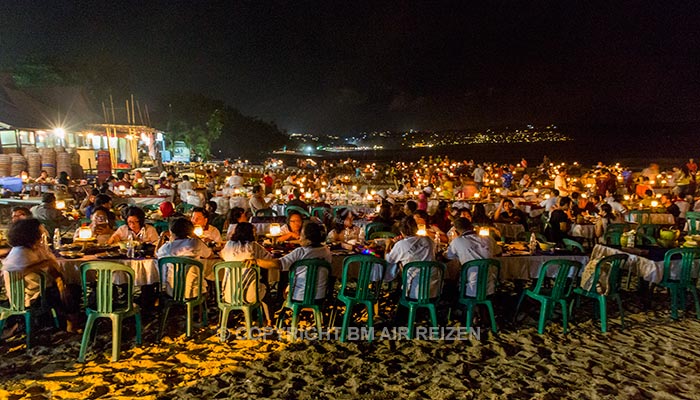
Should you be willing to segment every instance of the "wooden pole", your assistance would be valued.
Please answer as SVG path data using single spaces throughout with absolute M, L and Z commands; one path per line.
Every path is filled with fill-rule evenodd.
M 134 96 L 135 95 L 131 94 L 131 114 L 134 126 L 136 124 L 134 108 Z
M 149 111 L 147 104 L 145 104 L 145 112 L 148 126 L 152 126 L 151 123 Z
M 131 124 L 131 120 L 129 112 L 129 100 L 126 100 L 125 102 L 126 106 L 127 124 Z
M 141 110 L 140 105 L 138 100 L 136 100 L 136 105 L 139 117 L 141 124 L 141 125 L 145 125 L 143 117 Z

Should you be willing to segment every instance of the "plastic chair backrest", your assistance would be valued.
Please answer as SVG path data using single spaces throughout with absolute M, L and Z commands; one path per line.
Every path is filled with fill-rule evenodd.
M 368 239 L 370 240 L 379 238 L 390 239 L 396 237 L 396 234 L 392 232 L 386 231 L 377 231 L 379 232 L 374 232 L 370 235 Z
M 607 274 L 607 295 L 613 295 L 619 292 L 621 284 L 621 278 L 620 271 L 622 264 L 628 260 L 629 256 L 626 254 L 617 254 L 605 257 L 600 260 L 596 264 L 591 286 L 587 292 L 596 292 L 603 266 L 609 263 L 609 268 Z
M 466 293 L 466 288 L 468 281 L 468 271 L 474 267 L 478 268 L 477 277 L 477 288 L 475 298 L 478 301 L 484 301 L 488 295 L 488 287 L 489 275 L 491 267 L 495 267 L 497 270 L 497 275 L 496 284 L 500 278 L 500 271 L 501 265 L 500 261 L 493 259 L 476 259 L 464 263 L 461 267 L 460 279 L 459 283 L 460 297 L 462 299 L 467 298 Z
M 647 224 L 650 222 L 651 218 L 651 211 L 647 210 L 632 210 L 628 212 L 630 222 L 635 222 L 641 225 L 643 224 Z
M 616 229 L 610 230 L 606 229 L 606 231 L 603 236 L 604 240 L 607 245 L 611 245 L 620 246 L 621 244 L 621 238 L 624 232 L 623 231 L 615 230 Z
M 524 231 L 523 232 L 519 232 L 516 237 L 517 242 L 518 241 L 524 241 L 529 242 L 530 238 L 533 233 L 534 232 Z M 542 242 L 548 242 L 548 241 L 544 235 L 540 233 L 534 233 L 537 241 Z
M 555 301 L 568 297 L 578 281 L 578 272 L 582 265 L 579 261 L 560 259 L 546 261 L 541 267 L 536 285 L 532 292 L 540 294 L 550 266 L 554 265 L 558 266 L 556 274 L 549 297 Z
M 94 311 L 105 314 L 114 313 L 113 300 L 113 286 L 115 282 L 115 273 L 124 273 L 127 277 L 127 289 L 126 308 L 118 311 L 127 313 L 132 310 L 133 304 L 134 272 L 132 268 L 115 262 L 105 261 L 92 261 L 81 264 L 81 271 L 83 295 L 84 304 L 89 308 L 87 287 L 88 281 L 88 271 L 95 271 L 96 277 L 96 306 Z
M 263 208 L 265 209 L 260 209 L 255 212 L 255 216 L 266 216 L 268 217 L 277 216 L 277 213 L 271 208 Z
M 303 216 L 307 218 L 311 216 L 310 215 L 308 211 L 301 207 L 292 205 L 289 205 L 285 207 L 285 216 L 288 217 L 290 212 L 295 211 L 299 213 Z
M 317 293 L 317 287 L 320 269 L 325 268 L 330 275 L 331 266 L 326 260 L 320 259 L 302 259 L 293 263 L 289 271 L 289 288 L 287 300 L 288 304 L 292 302 L 313 305 L 315 302 Z M 292 299 L 296 288 L 296 276 L 297 270 L 301 267 L 305 267 L 304 297 L 301 302 Z M 325 292 L 323 297 L 325 298 Z
M 9 310 L 13 312 L 22 312 L 26 310 L 25 303 L 25 271 L 3 271 L 2 276 L 9 281 L 9 293 L 6 293 L 9 301 Z M 42 301 L 43 302 L 45 297 L 43 294 L 45 290 L 46 275 L 42 272 L 36 272 L 40 279 L 40 290 Z
M 681 260 L 680 273 L 677 280 L 683 285 L 688 285 L 692 284 L 692 273 L 694 260 L 700 257 L 700 248 L 675 248 L 677 249 L 672 249 L 666 252 L 664 258 L 664 269 L 663 273 L 662 284 L 671 280 L 670 268 L 672 259 L 680 257 Z
M 687 219 L 689 225 L 688 234 L 694 235 L 699 233 L 698 225 L 697 225 L 700 220 L 700 212 L 689 211 L 687 212 L 686 213 L 686 221 Z
M 163 286 L 167 281 L 167 277 L 164 273 L 167 267 L 173 269 L 172 297 L 175 302 L 184 302 L 186 299 L 186 278 L 190 268 L 199 268 L 197 284 L 198 292 L 198 297 L 202 295 L 203 264 L 196 260 L 184 257 L 164 257 L 157 260 L 161 285 L 161 290 L 163 290 Z
M 214 267 L 217 295 L 217 300 L 220 305 L 241 306 L 251 305 L 251 303 L 247 301 L 246 296 L 251 284 L 254 285 L 255 303 L 259 303 L 258 288 L 260 273 L 258 265 L 247 267 L 243 261 L 218 262 Z M 227 290 L 231 292 L 230 301 L 226 301 L 222 289 L 225 282 Z
M 367 238 L 371 238 L 371 235 L 376 232 L 384 232 L 391 231 L 391 226 L 388 225 L 380 222 L 372 222 L 368 224 L 367 224 L 365 228 L 365 237 Z
M 318 218 L 322 220 L 323 220 L 325 214 L 329 209 L 325 207 L 315 207 L 311 209 L 310 215 Z
M 435 261 L 417 261 L 415 262 L 411 262 L 403 266 L 402 283 L 401 297 L 403 301 L 408 301 L 406 294 L 411 289 L 408 283 L 408 275 L 410 270 L 418 269 L 418 276 L 413 279 L 418 279 L 418 293 L 416 298 L 411 298 L 410 301 L 414 303 L 423 304 L 432 303 L 435 298 L 430 296 L 432 270 L 437 269 L 439 276 L 439 284 L 441 289 L 446 267 L 443 263 Z M 440 289 L 436 297 L 440 298 Z
M 381 282 L 388 265 L 385 260 L 371 255 L 352 255 L 344 258 L 341 288 L 339 294 L 344 295 L 349 281 L 349 274 L 351 270 L 351 265 L 355 263 L 359 263 L 359 268 L 357 272 L 356 290 L 353 297 L 360 300 L 373 299 L 376 297 L 376 293 L 372 293 L 371 286 L 372 282 Z M 377 264 L 382 266 L 380 274 L 372 279 L 373 272 Z
M 338 216 L 338 212 L 340 211 L 348 208 L 348 206 L 334 206 L 332 209 L 333 218 L 337 218 Z
M 570 251 L 578 250 L 582 253 L 585 253 L 585 250 L 583 246 L 578 242 L 574 240 L 566 238 L 563 238 L 563 243 L 567 250 Z

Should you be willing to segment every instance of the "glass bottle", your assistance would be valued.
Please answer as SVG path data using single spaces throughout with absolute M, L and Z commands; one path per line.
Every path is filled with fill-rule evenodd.
M 61 245 L 61 235 L 60 230 L 59 228 L 55 228 L 53 238 L 53 243 L 54 251 L 58 251 L 60 249 Z

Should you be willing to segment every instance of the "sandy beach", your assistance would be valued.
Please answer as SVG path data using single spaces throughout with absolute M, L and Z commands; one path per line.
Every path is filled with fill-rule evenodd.
M 161 344 L 154 344 L 155 321 L 147 322 L 144 332 L 144 345 L 135 347 L 133 321 L 125 324 L 120 362 L 110 362 L 111 332 L 106 322 L 101 325 L 95 344 L 89 348 L 86 364 L 76 363 L 81 336 L 45 328 L 39 329 L 34 337 L 35 347 L 26 351 L 23 335 L 19 334 L 0 344 L 0 399 L 135 398 L 166 399 L 211 398 L 267 398 L 312 399 L 358 398 L 375 399 L 415 398 L 449 399 L 456 398 L 538 398 L 542 399 L 655 398 L 697 398 L 700 391 L 700 349 L 697 345 L 700 323 L 688 313 L 684 320 L 670 321 L 667 300 L 664 296 L 654 304 L 655 311 L 635 310 L 632 301 L 627 307 L 627 329 L 620 331 L 618 315 L 614 310 L 608 334 L 602 334 L 586 309 L 581 309 L 568 334 L 564 336 L 559 320 L 549 324 L 544 335 L 536 334 L 534 308 L 524 308 L 525 319 L 516 325 L 500 319 L 498 335 L 482 333 L 481 340 L 456 341 L 432 340 L 378 340 L 373 343 L 303 340 L 291 343 L 283 339 L 265 340 L 230 340 L 222 344 L 216 335 L 216 317 L 208 329 L 200 329 L 189 339 L 184 336 L 184 319 L 174 320 Z M 242 321 L 237 317 L 229 323 L 234 328 Z

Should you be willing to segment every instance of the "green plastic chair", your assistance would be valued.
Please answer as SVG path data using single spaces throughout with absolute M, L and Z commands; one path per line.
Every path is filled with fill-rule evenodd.
M 196 260 L 184 257 L 163 257 L 158 260 L 161 299 L 159 304 L 162 308 L 157 339 L 160 340 L 164 330 L 170 308 L 174 305 L 183 305 L 187 307 L 187 313 L 186 336 L 190 337 L 192 333 L 192 325 L 194 317 L 194 307 L 198 306 L 203 323 L 206 327 L 207 321 L 207 317 L 205 301 L 205 297 L 202 291 L 202 284 L 204 272 L 203 264 Z M 193 298 L 186 298 L 186 278 L 188 273 L 191 268 L 198 268 L 199 272 L 195 287 L 197 288 L 197 296 Z M 168 268 L 173 269 L 172 296 L 168 296 L 165 289 L 165 283 L 167 279 L 166 273 Z
M 263 208 L 265 209 L 260 209 L 255 212 L 255 216 L 262 217 L 272 217 L 277 216 L 277 215 L 276 211 L 271 208 Z
M 651 224 L 644 224 L 638 226 L 636 230 L 636 244 L 640 245 L 655 246 L 657 245 L 656 235 L 660 227 L 659 225 Z
M 352 312 L 354 306 L 360 304 L 367 308 L 368 316 L 368 320 L 367 325 L 370 331 L 369 342 L 372 342 L 373 337 L 372 333 L 373 327 L 373 322 L 374 308 L 378 301 L 380 295 L 381 283 L 388 264 L 385 260 L 371 255 L 354 255 L 344 258 L 342 281 L 338 299 L 345 304 L 345 310 L 340 338 L 341 342 L 345 342 L 348 328 Z M 381 269 L 380 273 L 374 276 L 374 280 L 371 279 L 376 265 L 380 265 Z M 359 264 L 359 268 L 355 269 L 351 269 L 352 264 Z M 351 273 L 357 272 L 357 278 L 350 278 Z
M 443 263 L 435 261 L 419 261 L 409 263 L 403 266 L 401 296 L 399 300 L 399 305 L 407 307 L 409 311 L 408 320 L 408 338 L 412 340 L 414 336 L 413 331 L 417 309 L 422 308 L 427 308 L 430 313 L 432 326 L 436 328 L 438 327 L 436 307 L 440 297 L 440 293 L 435 297 L 430 297 L 430 286 L 433 270 L 437 270 L 439 274 L 439 286 L 441 291 L 446 266 Z M 416 299 L 407 297 L 407 292 L 411 289 L 408 280 L 408 276 L 410 270 L 417 270 L 417 276 L 413 277 L 418 280 L 418 294 Z
M 282 325 L 283 319 L 282 315 L 285 309 L 292 309 L 292 315 L 291 330 L 292 338 L 296 339 L 299 312 L 304 309 L 310 309 L 313 311 L 317 330 L 320 336 L 322 327 L 322 313 L 317 298 L 317 285 L 321 269 L 326 269 L 326 277 L 330 276 L 331 266 L 328 262 L 322 259 L 303 259 L 293 263 L 289 271 L 289 289 L 286 301 L 283 305 L 279 318 L 277 322 L 278 330 Z M 293 297 L 297 284 L 296 280 L 297 272 L 301 268 L 305 269 L 304 295 L 302 300 L 294 300 Z M 326 294 L 324 292 L 323 300 Z
M 119 219 L 115 221 L 115 225 L 117 229 L 118 228 L 122 226 L 126 225 L 126 221 Z
M 558 304 L 562 307 L 563 325 L 564 333 L 567 333 L 568 321 L 568 306 L 567 302 L 578 280 L 578 273 L 581 267 L 581 263 L 577 261 L 560 259 L 546 261 L 541 267 L 536 286 L 532 289 L 528 289 L 524 290 L 520 298 L 514 315 L 517 317 L 521 304 L 526 296 L 531 298 L 541 303 L 538 333 L 542 334 L 547 321 L 551 318 L 554 307 Z M 557 266 L 557 272 L 552 285 L 551 290 L 545 289 L 544 284 L 550 266 Z
M 86 307 L 87 320 L 81 343 L 78 361 L 84 363 L 89 338 L 95 322 L 99 318 L 110 318 L 112 322 L 112 361 L 118 361 L 121 343 L 121 331 L 123 319 L 134 316 L 136 326 L 136 342 L 139 346 L 142 342 L 141 332 L 142 334 L 141 314 L 138 306 L 133 304 L 134 272 L 130 267 L 115 262 L 105 261 L 92 261 L 81 264 L 83 300 Z M 125 308 L 115 309 L 113 301 L 113 286 L 117 274 L 127 277 L 127 294 Z M 94 270 L 96 281 L 96 304 L 94 309 L 88 304 L 88 274 Z
M 640 225 L 649 224 L 651 220 L 651 210 L 630 210 L 628 213 L 628 217 L 629 221 L 634 222 Z
M 698 221 L 700 221 L 700 212 L 699 212 L 690 211 L 686 212 L 686 219 L 688 223 L 688 234 L 691 235 L 697 235 L 700 231 L 698 228 Z
M 333 218 L 337 218 L 338 217 L 338 213 L 341 212 L 341 211 L 349 208 L 349 206 L 345 205 L 347 206 L 335 206 L 332 208 L 332 212 Z
M 322 220 L 323 220 L 325 214 L 329 209 L 325 207 L 315 207 L 311 209 L 310 215 L 314 217 L 316 217 Z
M 627 229 L 627 224 L 622 224 L 616 223 L 614 224 L 608 224 L 605 231 L 603 236 L 604 240 L 607 245 L 621 246 L 621 238 Z
M 466 321 L 465 325 L 468 334 L 470 331 L 474 308 L 478 305 L 485 305 L 489 312 L 491 323 L 491 329 L 493 333 L 497 333 L 497 327 L 492 303 L 488 296 L 488 292 L 489 274 L 492 267 L 497 269 L 497 278 L 495 284 L 497 284 L 500 276 L 500 261 L 493 259 L 477 259 L 465 263 L 461 266 L 460 283 L 459 289 L 460 293 L 458 302 L 466 307 Z M 467 296 L 466 291 L 469 269 L 477 268 L 476 293 L 474 297 Z
M 25 320 L 26 344 L 28 350 L 31 346 L 31 324 L 32 314 L 39 315 L 51 312 L 54 322 L 55 327 L 58 328 L 59 324 L 55 309 L 49 306 L 46 301 L 45 290 L 46 275 L 42 272 L 36 272 L 40 278 L 40 302 L 38 307 L 25 307 L 25 276 L 24 271 L 6 271 L 0 274 L 9 282 L 9 292 L 7 295 L 9 302 L 9 307 L 0 307 L 0 333 L 2 333 L 6 320 L 10 317 L 16 315 L 24 316 Z M 2 284 L 2 279 L 0 279 L 0 284 Z
M 252 339 L 252 314 L 257 309 L 259 318 L 259 326 L 263 327 L 263 316 L 262 305 L 258 296 L 258 288 L 260 276 L 260 271 L 258 266 L 246 267 L 244 262 L 223 262 L 217 263 L 214 267 L 214 272 L 216 280 L 217 302 L 221 312 L 220 327 L 220 338 L 223 342 L 226 337 L 228 317 L 231 311 L 238 310 L 243 311 L 246 325 L 248 339 Z M 250 288 L 249 284 L 253 285 L 255 296 L 255 301 L 251 303 L 247 301 L 246 296 L 247 292 Z M 223 288 L 224 282 L 231 292 L 231 297 L 228 302 L 225 298 Z
M 585 250 L 582 244 L 575 240 L 570 239 L 566 238 L 563 238 L 563 243 L 566 249 L 567 250 L 573 252 L 578 251 L 583 254 L 585 254 Z
M 531 235 L 534 232 L 522 231 L 524 232 L 519 232 L 516 237 L 516 241 L 525 242 L 529 242 Z M 548 242 L 547 238 L 542 234 L 540 233 L 534 233 L 537 241 L 540 242 Z
M 391 239 L 397 236 L 395 233 L 387 231 L 377 231 L 379 232 L 374 232 L 369 236 L 369 240 L 380 238 L 387 239 Z
M 662 280 L 658 286 L 668 289 L 671 295 L 671 318 L 675 320 L 678 319 L 678 307 L 685 311 L 685 303 L 686 291 L 689 291 L 693 297 L 696 311 L 696 317 L 700 320 L 700 304 L 696 287 L 692 275 L 694 260 L 700 258 L 700 248 L 679 248 L 667 251 L 664 257 L 664 267 Z M 671 279 L 670 269 L 672 259 L 680 257 L 681 261 L 680 270 L 677 278 Z
M 157 230 L 158 234 L 160 234 L 165 231 L 168 231 L 169 229 L 169 223 L 166 221 L 154 221 L 153 224 L 154 228 Z
M 155 211 L 159 210 L 160 206 L 160 204 L 148 204 L 150 205 L 145 205 L 141 208 L 145 211 Z
M 191 211 L 194 207 L 194 205 L 188 203 L 182 202 L 176 206 L 176 211 L 182 214 L 187 214 L 191 212 Z
M 598 301 L 601 324 L 601 332 L 607 333 L 607 299 L 611 299 L 616 301 L 619 309 L 620 315 L 621 329 L 624 329 L 624 313 L 620 296 L 621 278 L 621 270 L 622 264 L 628 260 L 628 254 L 616 254 L 604 258 L 597 262 L 591 282 L 591 287 L 587 290 L 582 287 L 578 287 L 574 288 L 573 293 L 577 296 L 576 301 L 570 303 L 570 314 L 573 320 L 573 311 L 574 303 L 579 306 L 581 297 L 586 297 L 594 299 Z M 597 288 L 602 270 L 604 265 L 610 265 L 607 274 L 607 293 L 599 293 Z
M 392 227 L 388 225 L 380 222 L 371 222 L 365 226 L 365 233 L 364 237 L 367 238 L 371 238 L 372 234 L 376 232 L 390 232 Z
M 310 216 L 309 211 L 301 207 L 292 205 L 290 205 L 285 207 L 285 216 L 288 217 L 290 212 L 295 211 L 299 213 L 305 218 L 309 218 Z

